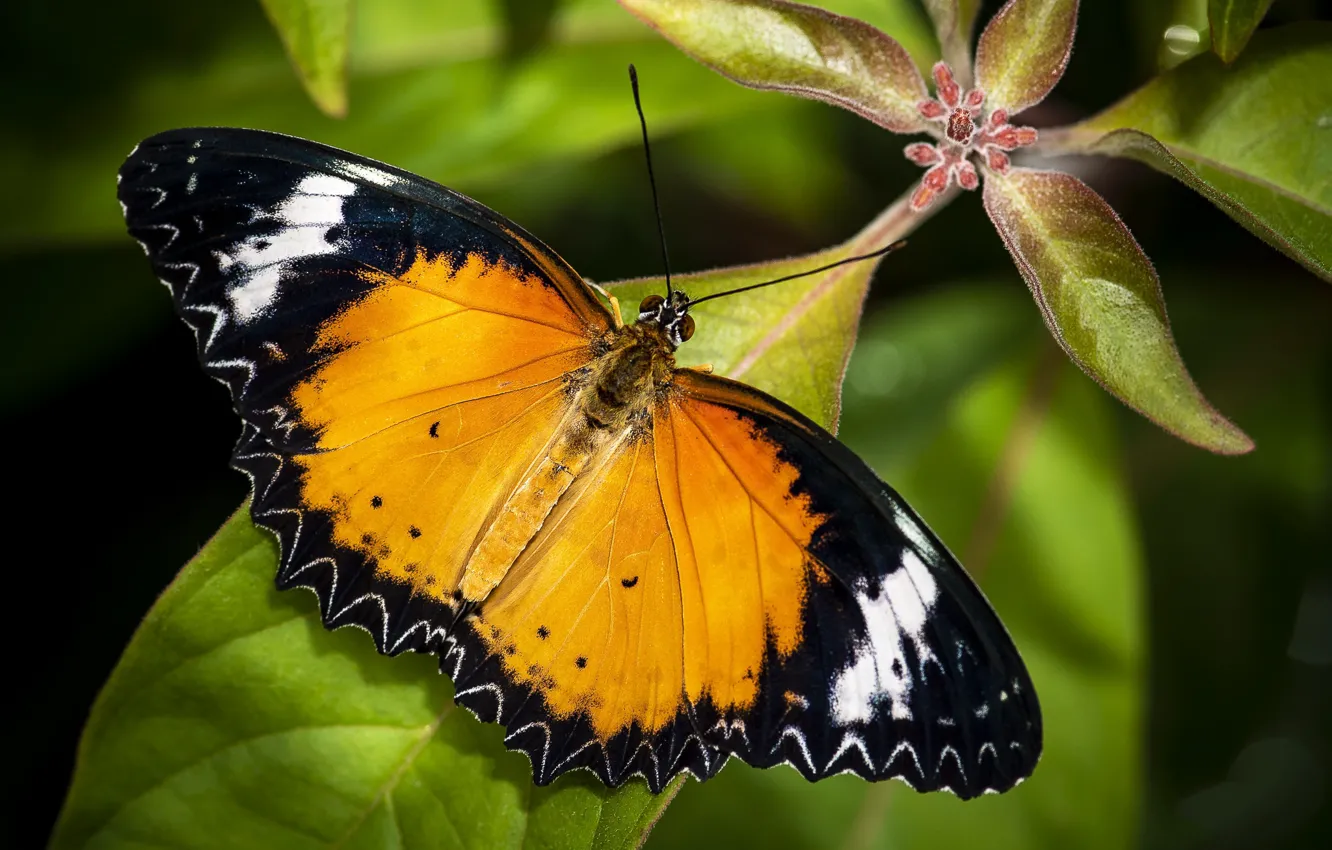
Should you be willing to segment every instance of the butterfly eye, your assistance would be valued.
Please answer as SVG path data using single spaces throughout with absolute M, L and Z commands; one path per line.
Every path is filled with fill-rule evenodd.
M 681 342 L 687 341 L 694 335 L 695 329 L 695 322 L 692 316 L 686 314 L 680 323 L 679 330 Z
M 646 313 L 656 311 L 665 301 L 664 297 L 658 294 L 646 296 L 640 304 L 639 313 Z

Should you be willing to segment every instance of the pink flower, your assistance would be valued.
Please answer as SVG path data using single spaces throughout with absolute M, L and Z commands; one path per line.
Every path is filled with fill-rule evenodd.
M 913 211 L 923 210 L 953 183 L 966 190 L 976 190 L 981 179 L 971 158 L 978 153 L 985 167 L 1000 174 L 1006 173 L 1011 163 L 1006 152 L 1035 143 L 1038 134 L 1034 128 L 1013 126 L 1007 122 L 1007 112 L 1002 109 L 994 109 L 982 120 L 985 93 L 975 87 L 963 95 L 947 63 L 940 61 L 933 68 L 937 98 L 922 100 L 916 106 L 921 117 L 942 126 L 941 139 L 935 144 L 920 142 L 909 144 L 904 151 L 907 158 L 921 166 L 929 168 L 910 200 Z

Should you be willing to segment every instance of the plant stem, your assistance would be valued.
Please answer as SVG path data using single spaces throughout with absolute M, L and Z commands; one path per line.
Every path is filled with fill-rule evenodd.
M 911 191 L 902 195 L 846 243 L 847 253 L 869 253 L 907 236 L 953 200 L 962 191 L 951 185 L 943 194 L 939 195 L 929 207 L 919 212 L 913 212 L 910 208 Z

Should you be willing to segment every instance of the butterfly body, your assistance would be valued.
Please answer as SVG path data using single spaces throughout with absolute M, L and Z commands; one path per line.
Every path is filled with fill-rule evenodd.
M 279 540 L 278 586 L 313 589 L 324 625 L 363 627 L 386 655 L 411 650 L 438 654 L 460 704 L 505 728 L 505 745 L 528 754 L 538 785 L 582 767 L 614 786 L 640 774 L 655 792 L 683 770 L 709 779 L 732 755 L 758 767 L 789 763 L 811 780 L 845 772 L 972 796 L 1009 789 L 1030 774 L 1041 752 L 1041 717 L 1033 686 L 1014 644 L 978 587 L 902 498 L 828 432 L 779 400 L 746 385 L 675 364 L 674 352 L 695 330 L 688 297 L 678 290 L 644 300 L 635 321 L 625 324 L 557 254 L 511 222 L 469 198 L 399 169 L 310 142 L 253 130 L 195 129 L 166 132 L 143 142 L 123 166 L 118 191 L 129 227 L 192 329 L 203 369 L 226 385 L 244 428 L 232 462 L 253 480 L 251 517 Z
M 565 375 L 565 393 L 571 397 L 569 409 L 546 449 L 505 502 L 498 516 L 485 529 L 463 572 L 460 589 L 464 602 L 481 602 L 500 582 L 515 561 L 526 550 L 561 497 L 580 476 L 595 472 L 624 450 L 626 441 L 650 439 L 653 409 L 662 402 L 669 389 L 675 366 L 672 347 L 656 322 L 642 319 L 621 327 L 609 339 L 595 340 L 589 345 L 595 353 L 589 365 Z

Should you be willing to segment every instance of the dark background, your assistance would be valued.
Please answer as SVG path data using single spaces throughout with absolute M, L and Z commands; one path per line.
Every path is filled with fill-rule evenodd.
M 265 63 L 280 61 L 279 46 L 256 3 L 198 7 L 155 1 L 129 5 L 6 3 L 0 17 L 7 47 L 0 55 L 5 190 L 0 225 L 0 277 L 7 289 L 0 325 L 7 504 L 5 770 L 0 845 L 40 846 L 58 813 L 87 709 L 139 620 L 168 581 L 246 496 L 244 478 L 227 467 L 237 427 L 222 387 L 200 375 L 190 340 L 133 242 L 114 233 L 113 173 L 137 138 L 173 123 L 171 110 L 148 110 L 157 80 L 196 73 L 227 45 L 245 44 Z M 1332 554 L 1332 290 L 1180 185 L 1137 164 L 1093 160 L 1079 173 L 1117 208 L 1160 271 L 1180 350 L 1204 393 L 1258 442 L 1258 452 L 1238 459 L 1219 458 L 1175 440 L 1117 405 L 1116 426 L 1144 554 L 1148 648 L 1141 832 L 1145 846 L 1332 847 L 1328 797 L 1332 774 Z M 806 173 L 789 175 L 793 186 L 826 179 L 810 199 L 775 205 L 752 188 L 761 180 L 727 180 L 727 123 L 682 122 L 654 133 L 672 256 L 677 269 L 696 269 L 815 250 L 844 238 L 910 185 L 918 172 L 899 156 L 902 142 L 846 112 L 796 103 L 771 120 L 773 128 L 793 127 L 789 150 L 754 154 L 775 169 L 764 181 L 782 181 L 784 156 Z M 428 175 L 471 192 L 555 245 L 584 274 L 599 281 L 655 273 L 658 253 L 632 124 L 599 150 L 522 162 L 498 176 L 452 181 L 447 169 Z M 1085 2 L 1073 63 L 1064 82 L 1032 120 L 1046 124 L 1091 114 L 1152 76 L 1162 55 L 1159 4 Z M 875 316 L 965 282 L 1022 292 L 1023 286 L 976 200 L 966 196 L 936 218 L 878 276 L 869 309 Z M 88 226 L 50 227 L 54 199 L 86 198 Z M 1311 17 L 1313 3 L 1277 2 L 1270 23 Z M 352 85 L 352 121 L 371 94 Z M 202 119 L 198 103 L 175 123 Z M 621 87 L 622 64 L 603 72 Z

